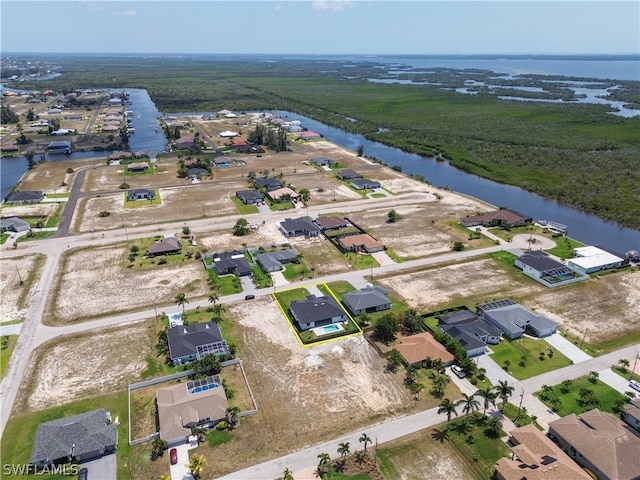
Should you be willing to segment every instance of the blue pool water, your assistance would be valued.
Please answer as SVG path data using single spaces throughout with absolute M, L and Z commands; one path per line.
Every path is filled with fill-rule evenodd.
M 214 383 L 211 384 L 193 388 L 190 392 L 192 394 L 201 392 L 214 388 L 218 387 L 218 384 Z
M 326 333 L 334 332 L 340 329 L 339 328 L 337 325 L 330 325 L 323 327 L 323 329 Z

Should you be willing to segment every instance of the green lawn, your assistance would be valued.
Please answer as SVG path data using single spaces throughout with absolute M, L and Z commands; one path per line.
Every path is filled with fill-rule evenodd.
M 239 278 L 234 275 L 230 275 L 218 276 L 214 269 L 210 269 L 206 271 L 211 281 L 212 280 L 216 279 L 220 290 L 219 295 L 222 296 L 229 295 L 242 292 L 242 285 L 235 278 Z
M 209 445 L 213 447 L 223 444 L 231 440 L 232 436 L 232 433 L 228 431 L 220 431 L 213 429 L 206 434 L 206 440 Z
M 354 252 L 348 252 L 344 254 L 347 258 L 351 265 L 355 266 L 356 269 L 361 270 L 375 268 L 380 266 L 377 260 L 372 256 L 368 254 L 362 254 Z
M 28 241 L 45 239 L 51 237 L 57 233 L 54 231 L 31 231 L 31 232 L 17 238 L 16 237 L 15 243 L 20 243 Z
M 128 443 L 128 403 L 126 390 L 105 395 L 86 399 L 48 409 L 35 412 L 21 412 L 10 417 L 1 440 L 2 460 L 3 464 L 28 464 L 38 424 L 52 420 L 90 411 L 100 408 L 104 408 L 110 411 L 114 422 L 119 418 L 118 437 L 118 449 L 116 454 L 117 464 L 117 478 L 129 478 L 129 472 L 124 463 L 130 460 L 131 449 Z M 43 475 L 36 478 L 50 480 L 60 480 L 71 477 L 60 475 Z M 3 475 L 3 479 L 13 479 L 26 478 L 22 476 Z
M 509 361 L 508 373 L 520 380 L 535 376 L 570 365 L 571 361 L 561 353 L 550 347 L 547 342 L 541 339 L 537 340 L 526 337 L 522 337 L 511 341 L 505 338 L 497 345 L 491 345 L 490 348 L 495 352 L 489 355 L 501 367 L 505 365 L 505 361 Z M 544 352 L 543 356 L 539 355 Z M 519 363 L 523 362 L 524 366 Z
M 259 212 L 259 207 L 254 204 L 246 204 L 234 195 L 229 198 L 233 202 L 237 209 L 239 214 L 243 215 L 257 213 Z
M 631 380 L 632 379 L 638 381 L 640 381 L 640 375 L 635 373 L 632 373 L 630 369 L 628 368 L 624 368 L 624 369 L 619 366 L 615 366 L 611 368 L 613 371 L 622 377 L 627 380 Z M 631 360 L 631 364 L 630 367 L 634 366 L 633 365 L 633 360 Z
M 341 300 L 343 295 L 350 292 L 357 290 L 353 285 L 346 281 L 337 281 L 326 284 L 335 295 Z M 324 286 L 319 286 L 320 289 L 324 288 Z
M 548 254 L 549 253 L 563 259 L 568 259 L 574 257 L 575 255 L 574 249 L 585 246 L 584 244 L 568 237 L 565 236 L 561 237 L 553 237 L 553 239 L 556 243 L 557 247 L 547 250 Z
M 299 257 L 298 263 L 287 263 L 283 272 L 283 276 L 289 281 L 291 282 L 304 279 L 311 274 L 311 270 L 303 257 Z
M 124 208 L 134 208 L 147 206 L 154 205 L 162 205 L 162 200 L 158 189 L 155 189 L 155 198 L 153 199 L 129 200 L 126 191 L 124 194 Z
M 0 239 L 0 244 L 4 245 L 8 238 L 10 238 L 11 234 L 7 233 L 2 233 Z
M 599 380 L 595 383 L 591 383 L 588 376 L 584 376 L 572 381 L 567 393 L 561 393 L 562 384 L 553 386 L 553 392 L 545 399 L 541 390 L 534 394 L 546 405 L 552 408 L 551 399 L 558 398 L 561 402 L 556 408 L 556 412 L 559 416 L 563 417 L 572 413 L 579 414 L 585 411 L 595 408 L 594 406 L 586 406 L 580 405 L 578 401 L 580 397 L 579 393 L 582 388 L 586 388 L 592 390 L 594 395 L 600 402 L 599 410 L 614 413 L 616 401 L 625 400 L 626 397 Z
M 9 343 L 8 347 L 4 349 L 0 350 L 0 381 L 2 380 L 5 371 L 15 346 L 18 336 L 16 335 L 8 335 Z

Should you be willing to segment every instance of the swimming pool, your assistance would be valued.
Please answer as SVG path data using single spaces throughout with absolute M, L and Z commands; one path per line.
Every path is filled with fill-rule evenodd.
M 340 330 L 340 327 L 337 325 L 331 324 L 333 325 L 330 325 L 323 327 L 323 329 L 325 333 L 329 333 L 334 332 Z
M 202 392 L 220 386 L 216 383 L 212 383 L 210 384 L 201 386 L 191 389 L 189 393 L 193 394 L 196 393 Z

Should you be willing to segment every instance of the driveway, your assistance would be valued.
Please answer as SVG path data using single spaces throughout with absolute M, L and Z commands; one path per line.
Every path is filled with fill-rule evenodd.
M 629 391 L 636 393 L 629 385 L 629 380 L 624 378 L 609 368 L 599 371 L 599 380 L 603 382 L 612 388 L 623 394 Z
M 170 465 L 170 474 L 172 480 L 195 480 L 188 467 L 189 459 L 188 449 L 189 451 L 189 444 L 186 443 L 172 448 L 176 448 L 178 455 L 178 462 L 174 465 Z M 170 463 L 169 449 L 166 456 L 163 455 L 163 459 Z
M 507 381 L 508 384 L 511 384 L 517 380 L 510 375 L 487 354 L 477 357 L 477 364 L 478 368 L 484 368 L 486 371 L 486 376 L 489 378 L 493 385 L 497 385 L 501 381 Z
M 110 454 L 90 461 L 81 463 L 80 468 L 87 468 L 88 472 L 88 479 L 112 480 L 116 480 L 116 454 Z
M 371 253 L 371 256 L 378 262 L 380 266 L 383 266 L 392 265 L 396 263 L 393 259 L 392 260 L 389 256 L 385 251 L 381 251 L 377 252 Z
M 550 345 L 554 347 L 574 363 L 579 363 L 593 358 L 590 356 L 560 334 L 556 333 L 543 339 Z
M 21 323 L 7 324 L 9 325 L 1 324 L 0 325 L 0 335 L 4 336 L 5 335 L 19 335 L 20 332 L 22 328 L 23 322 L 19 322 Z

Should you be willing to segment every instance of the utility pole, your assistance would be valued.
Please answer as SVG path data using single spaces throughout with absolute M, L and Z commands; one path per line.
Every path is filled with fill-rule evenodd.
M 587 329 L 586 327 L 585 332 L 582 338 L 579 348 L 582 349 L 583 344 L 587 333 L 588 331 L 588 327 Z
M 19 280 L 19 285 L 22 286 L 24 284 L 23 279 L 22 279 L 18 269 L 17 266 L 15 266 L 17 274 L 18 274 Z

